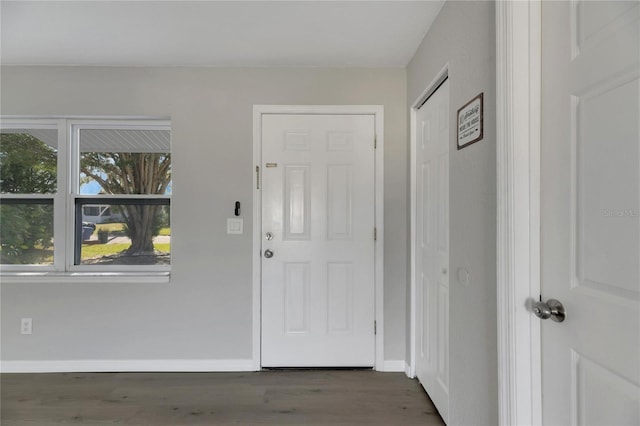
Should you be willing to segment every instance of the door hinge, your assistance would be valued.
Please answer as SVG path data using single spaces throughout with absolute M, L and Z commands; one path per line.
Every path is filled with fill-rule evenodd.
M 374 134 L 374 149 L 377 149 L 377 134 Z
M 374 234 L 373 232 L 374 237 L 374 241 L 377 241 L 377 229 L 378 228 L 374 227 Z
M 377 321 L 374 320 L 374 335 L 377 335 Z
M 260 170 L 259 166 L 256 166 L 255 170 L 256 172 L 256 189 L 260 190 Z

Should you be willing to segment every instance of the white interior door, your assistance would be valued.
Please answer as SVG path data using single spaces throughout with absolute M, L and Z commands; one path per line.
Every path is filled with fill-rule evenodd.
M 350 115 L 273 114 L 262 116 L 262 349 L 261 360 L 264 367 L 335 366 L 375 366 L 375 338 L 374 334 L 375 302 L 374 267 L 375 121 L 373 115 Z
M 543 424 L 549 425 L 640 425 L 640 256 L 639 107 L 639 13 L 640 3 L 636 1 L 564 1 L 560 2 L 542 2 L 542 53 L 541 224 L 541 284 L 543 301 L 557 298 L 566 308 L 566 320 L 560 323 L 547 320 L 542 322 L 542 348 Z
M 449 87 L 447 79 L 416 112 L 416 172 L 417 186 L 415 255 L 416 261 L 416 334 L 417 340 L 416 373 L 419 380 L 431 398 L 445 422 L 448 420 L 449 350 L 449 144 Z

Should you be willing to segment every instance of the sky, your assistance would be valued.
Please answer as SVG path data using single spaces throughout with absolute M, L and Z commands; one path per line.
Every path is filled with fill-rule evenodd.
M 99 193 L 102 189 L 102 187 L 95 181 L 91 181 L 85 184 L 81 184 L 80 189 L 80 194 L 85 195 L 94 195 Z

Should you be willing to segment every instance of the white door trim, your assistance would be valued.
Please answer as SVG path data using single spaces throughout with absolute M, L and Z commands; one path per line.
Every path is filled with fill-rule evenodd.
M 415 231 L 417 227 L 417 218 L 416 214 L 417 202 L 417 173 L 415 164 L 415 160 L 417 153 L 416 117 L 417 111 L 448 77 L 448 65 L 447 63 L 431 82 L 427 86 L 418 98 L 414 101 L 410 110 L 410 225 L 411 229 L 410 236 L 411 240 L 410 259 L 411 264 L 410 269 L 411 277 L 410 298 L 411 302 L 410 309 L 410 350 L 407 376 L 411 378 L 416 378 L 416 360 L 417 356 L 416 331 L 416 316 L 417 312 L 416 289 L 416 236 Z
M 540 425 L 542 420 L 541 401 L 540 321 L 530 313 L 530 301 L 540 296 L 540 218 L 540 116 L 541 52 L 541 4 L 539 0 L 529 2 L 507 1 L 496 2 L 496 55 L 497 147 L 497 295 L 499 418 L 500 425 Z
M 252 354 L 253 366 L 256 371 L 261 369 L 261 243 L 261 231 L 262 215 L 260 191 L 257 187 L 257 174 L 255 168 L 261 164 L 261 136 L 262 132 L 261 123 L 262 114 L 290 114 L 373 115 L 375 119 L 375 129 L 377 148 L 375 154 L 375 224 L 377 231 L 377 240 L 375 246 L 375 319 L 377 326 L 377 332 L 375 338 L 375 370 L 380 371 L 385 371 L 384 355 L 384 323 L 383 318 L 384 274 L 384 160 L 384 121 L 383 106 L 374 105 L 342 106 L 266 105 L 254 105 L 253 112 L 253 168 L 252 173 L 253 195 L 253 271 L 252 340 L 253 347 Z

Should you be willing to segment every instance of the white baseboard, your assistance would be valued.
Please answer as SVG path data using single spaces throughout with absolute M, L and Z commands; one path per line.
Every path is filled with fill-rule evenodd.
M 415 376 L 412 372 L 411 366 L 406 362 L 404 364 L 404 371 L 407 377 L 412 378 L 412 380 Z
M 0 373 L 35 373 L 80 372 L 227 372 L 256 371 L 260 369 L 251 359 L 233 359 L 229 360 L 28 360 L 0 361 Z M 384 360 L 382 372 L 404 372 L 409 376 L 409 367 L 404 360 Z
M 404 360 L 385 360 L 383 366 L 383 371 L 386 372 L 404 372 L 404 367 L 405 363 Z
M 0 373 L 43 373 L 66 372 L 222 372 L 257 371 L 252 359 L 233 359 L 229 360 L 50 360 L 0 361 Z

